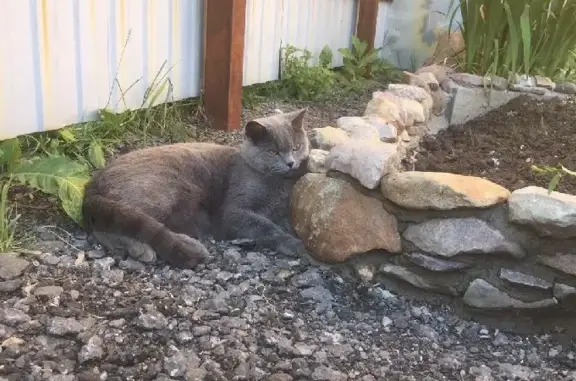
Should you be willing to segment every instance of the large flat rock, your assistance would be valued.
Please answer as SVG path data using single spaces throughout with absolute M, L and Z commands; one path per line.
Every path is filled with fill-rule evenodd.
M 463 297 L 464 303 L 475 308 L 486 309 L 508 309 L 512 308 L 519 309 L 537 309 L 548 308 L 557 305 L 557 300 L 552 298 L 531 302 L 525 302 L 514 298 L 486 281 L 482 279 L 476 279 L 470 283 Z
M 422 251 L 444 257 L 451 257 L 464 254 L 508 254 L 517 258 L 523 258 L 525 254 L 522 248 L 517 244 L 508 240 L 497 230 L 488 225 L 485 221 L 475 218 L 455 218 L 451 219 L 437 219 L 429 220 L 419 224 L 410 226 L 406 229 L 403 235 L 404 239 L 412 243 Z
M 451 104 L 447 108 L 447 114 L 450 125 L 457 125 L 466 123 L 468 121 L 481 116 L 492 110 L 497 108 L 507 103 L 511 100 L 519 96 L 521 93 L 509 91 L 488 90 L 483 88 L 475 88 L 456 86 L 452 89 L 453 96 Z
M 427 172 L 411 171 L 394 173 L 382 179 L 381 184 L 381 191 L 385 197 L 396 204 L 408 209 L 429 210 L 450 210 L 462 208 L 487 208 L 505 202 L 511 193 L 505 188 L 490 181 L 477 177 L 437 172 Z
M 401 252 L 401 242 L 397 227 L 396 218 L 385 210 L 381 202 L 374 198 L 368 197 L 355 190 L 353 186 L 344 180 L 327 177 L 323 175 L 309 173 L 298 181 L 293 190 L 291 202 L 293 227 L 313 256 L 318 259 L 325 262 L 343 262 L 357 254 L 376 249 L 380 249 L 394 253 Z
M 553 192 L 549 195 L 547 189 L 540 187 L 530 186 L 514 191 L 509 198 L 509 213 L 510 221 L 516 223 L 530 226 L 541 235 L 561 239 L 572 238 L 576 238 L 576 196 L 571 195 L 558 192 Z
M 417 288 L 425 290 L 453 296 L 459 295 L 458 291 L 452 286 L 438 282 L 436 277 L 426 278 L 419 275 L 401 266 L 390 264 L 386 264 L 380 267 L 380 273 L 400 279 L 408 283 Z

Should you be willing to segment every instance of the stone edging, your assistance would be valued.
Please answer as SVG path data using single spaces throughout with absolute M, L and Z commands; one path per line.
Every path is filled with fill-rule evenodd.
M 524 311 L 555 308 L 576 313 L 576 196 L 555 192 L 549 195 L 545 189 L 531 186 L 513 192 L 482 178 L 435 172 L 401 172 L 400 162 L 409 147 L 416 145 L 423 134 L 434 134 L 450 125 L 464 123 L 504 104 L 523 93 L 543 99 L 576 93 L 575 84 L 555 84 L 548 79 L 539 77 L 517 78 L 517 83 L 508 86 L 504 79 L 495 77 L 488 79 L 464 73 L 456 73 L 440 65 L 431 65 L 413 73 L 405 73 L 404 84 L 391 84 L 386 91 L 374 93 L 362 117 L 346 116 L 339 118 L 336 127 L 315 128 L 311 132 L 312 149 L 308 165 L 309 172 L 295 186 L 292 198 L 293 226 L 315 258 L 328 263 L 352 263 L 357 276 L 366 281 L 374 281 L 379 278 L 399 280 L 402 285 L 457 298 L 470 307 L 483 310 L 519 309 Z M 488 91 L 483 87 L 491 81 L 492 89 Z M 367 252 L 372 259 L 363 262 Z

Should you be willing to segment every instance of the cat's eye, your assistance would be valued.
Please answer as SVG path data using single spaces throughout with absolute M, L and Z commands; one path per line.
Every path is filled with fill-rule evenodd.
M 301 145 L 299 144 L 293 147 L 293 151 L 299 151 L 301 147 Z

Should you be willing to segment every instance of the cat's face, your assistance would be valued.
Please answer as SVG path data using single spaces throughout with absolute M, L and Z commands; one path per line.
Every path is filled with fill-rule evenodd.
M 309 142 L 304 127 L 303 120 L 307 109 L 286 113 L 280 113 L 250 121 L 245 126 L 245 139 L 242 146 L 242 156 L 251 167 L 261 173 L 279 175 L 289 175 L 296 173 L 309 154 Z

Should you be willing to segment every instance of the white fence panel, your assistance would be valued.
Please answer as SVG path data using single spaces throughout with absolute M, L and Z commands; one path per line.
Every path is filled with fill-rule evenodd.
M 163 94 L 157 97 L 155 104 L 200 95 L 204 1 L 200 0 L 4 0 L 0 2 L 0 113 L 0 140 L 28 133 L 57 129 L 69 124 L 95 119 L 97 109 L 108 107 L 117 111 L 141 107 L 147 89 L 155 84 L 158 89 L 162 78 L 169 77 L 174 89 L 165 85 Z

